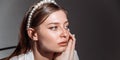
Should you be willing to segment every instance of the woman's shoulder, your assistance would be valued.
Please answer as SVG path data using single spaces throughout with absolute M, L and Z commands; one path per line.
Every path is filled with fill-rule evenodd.
M 17 56 L 15 56 L 9 59 L 12 60 L 34 60 L 33 56 L 34 58 L 33 53 L 34 52 L 30 51 L 24 54 L 21 54 Z
M 17 56 L 12 57 L 10 60 L 34 60 L 33 52 L 31 51 L 27 52 L 29 53 L 19 55 Z M 74 60 L 79 60 L 79 59 L 76 49 L 74 52 Z

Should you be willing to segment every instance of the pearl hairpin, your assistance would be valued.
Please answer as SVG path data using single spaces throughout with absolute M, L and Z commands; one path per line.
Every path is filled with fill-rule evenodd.
M 57 3 L 53 0 L 43 0 L 41 1 L 34 6 L 28 17 L 27 28 L 27 29 L 30 28 L 30 25 L 32 17 L 33 14 L 38 7 L 45 3 L 52 3 L 56 4 Z

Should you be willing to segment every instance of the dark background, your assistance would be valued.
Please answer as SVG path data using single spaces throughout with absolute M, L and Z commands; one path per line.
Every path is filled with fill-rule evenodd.
M 76 34 L 77 38 L 77 50 L 79 51 L 79 55 L 81 60 L 120 60 L 120 29 L 120 0 L 79 0 L 79 3 L 78 0 L 71 1 L 71 6 L 69 7 L 68 8 L 70 12 L 70 17 L 72 24 L 72 31 Z M 74 2 L 76 3 L 73 3 Z
M 72 32 L 76 34 L 77 41 L 77 45 L 76 48 L 78 51 L 80 58 L 80 60 L 120 60 L 120 0 L 70 0 L 68 1 L 66 0 L 63 4 L 68 10 L 69 12 L 69 19 L 71 23 L 71 28 Z M 62 4 L 62 1 L 59 0 L 61 3 Z
M 68 17 L 70 22 L 70 26 L 71 32 L 75 34 L 76 36 L 77 41 L 76 44 L 76 49 L 78 52 L 78 53 L 80 60 L 120 60 L 120 0 L 56 0 L 58 4 L 62 6 L 66 9 L 68 10 Z M 11 46 L 13 46 L 17 44 L 17 37 L 19 29 L 19 27 L 25 12 L 27 11 L 31 4 L 37 0 L 0 0 L 0 18 L 0 22 L 5 23 L 0 26 L 0 43 L 2 43 L 0 46 L 1 48 Z M 2 14 L 4 12 L 1 12 L 2 10 L 5 12 L 9 12 L 8 14 L 6 13 L 6 15 Z M 6 6 L 7 6 L 8 10 L 5 10 Z M 10 32 L 6 33 L 7 31 L 11 31 L 11 34 Z M 7 28 L 3 28 L 4 27 L 6 27 L 7 25 Z M 14 3 L 10 3 L 12 1 Z M 2 18 L 2 17 L 6 17 L 6 18 Z M 9 2 L 10 4 L 10 6 L 9 7 Z M 7 18 L 8 16 L 10 18 Z M 3 29 L 2 31 L 1 28 Z M 5 33 L 2 33 L 3 32 Z M 4 37 L 6 38 L 3 38 Z M 14 44 L 11 44 L 12 43 Z

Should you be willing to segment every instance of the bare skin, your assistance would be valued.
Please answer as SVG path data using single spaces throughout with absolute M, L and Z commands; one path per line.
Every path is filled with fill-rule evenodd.
M 28 30 L 28 34 L 31 39 L 35 41 L 35 48 L 33 49 L 34 57 L 35 60 L 54 60 L 52 59 L 57 60 L 73 60 L 73 54 L 75 46 L 75 36 L 71 34 L 68 27 L 69 23 L 66 15 L 62 10 L 58 10 L 60 11 L 57 11 L 51 14 L 41 25 L 36 28 L 38 29 L 29 28 Z

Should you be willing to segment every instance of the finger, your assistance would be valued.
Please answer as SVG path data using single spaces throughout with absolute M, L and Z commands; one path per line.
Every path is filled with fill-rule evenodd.
M 72 36 L 73 42 L 72 47 L 74 50 L 76 41 L 75 35 L 74 33 Z
M 69 39 L 72 39 L 73 40 L 71 32 L 69 30 Z
M 69 32 L 69 38 L 73 40 L 74 40 L 74 35 L 76 34 L 71 34 L 70 30 L 68 30 Z
M 72 43 L 73 38 L 72 40 L 72 35 L 69 30 L 69 36 L 68 45 L 66 49 L 66 50 L 70 52 L 70 51 L 72 47 L 73 41 Z
M 66 53 L 69 53 L 70 55 L 70 51 L 72 47 L 72 41 L 73 43 L 72 39 L 69 39 L 68 45 L 66 49 Z
M 73 60 L 75 47 L 76 39 L 75 38 L 75 34 L 73 34 L 72 37 L 73 41 L 70 54 L 70 59 L 68 60 Z

